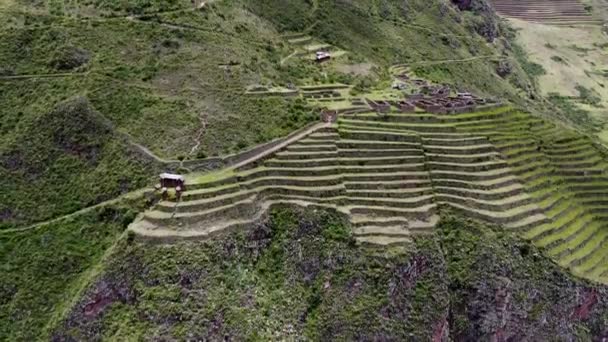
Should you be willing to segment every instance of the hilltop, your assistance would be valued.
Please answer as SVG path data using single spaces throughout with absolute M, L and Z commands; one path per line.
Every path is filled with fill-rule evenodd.
M 350 340 L 600 340 L 608 337 L 607 157 L 602 138 L 603 7 L 572 0 L 553 4 L 527 0 L 523 6 L 551 8 L 538 17 L 527 17 L 513 4 L 496 5 L 489 1 L 397 0 L 74 1 L 62 3 L 15 0 L 0 4 L 0 176 L 4 195 L 0 200 L 0 340 L 243 340 L 327 339 Z M 163 190 L 157 174 L 168 171 L 185 175 L 185 191 Z M 585 34 L 584 46 L 571 45 L 577 34 Z

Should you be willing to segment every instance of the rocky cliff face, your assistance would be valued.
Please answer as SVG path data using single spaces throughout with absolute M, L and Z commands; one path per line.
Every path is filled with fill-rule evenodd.
M 573 278 L 553 264 L 531 245 L 509 234 L 448 216 L 441 222 L 434 236 L 417 239 L 413 244 L 405 247 L 369 248 L 354 245 L 349 228 L 339 215 L 323 211 L 314 212 L 284 207 L 273 211 L 268 220 L 245 232 L 236 233 L 207 242 L 162 246 L 151 246 L 125 240 L 108 264 L 105 273 L 95 281 L 64 322 L 55 328 L 54 341 L 97 340 L 110 336 L 117 339 L 136 338 L 159 340 L 237 340 L 250 339 L 277 340 L 305 338 L 312 340 L 401 340 L 464 341 L 479 340 L 512 341 L 567 340 L 601 340 L 608 337 L 608 289 Z

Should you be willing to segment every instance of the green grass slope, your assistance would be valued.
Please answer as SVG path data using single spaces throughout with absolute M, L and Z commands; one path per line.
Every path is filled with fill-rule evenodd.
M 134 149 L 132 143 L 143 145 L 159 157 L 167 159 L 203 157 L 231 153 L 286 134 L 317 118 L 316 110 L 301 99 L 247 96 L 244 92 L 248 86 L 259 84 L 279 86 L 337 82 L 352 84 L 359 91 L 390 87 L 389 66 L 406 62 L 414 73 L 434 81 L 450 83 L 459 88 L 524 104 L 527 97 L 534 97 L 534 82 L 519 65 L 518 55 L 509 43 L 509 31 L 498 24 L 493 14 L 461 12 L 455 7 L 438 1 L 352 1 L 348 2 L 291 0 L 287 1 L 213 1 L 200 8 L 187 1 L 170 1 L 79 1 L 65 2 L 13 1 L 4 4 L 0 22 L 0 132 L 2 184 L 6 194 L 0 202 L 0 226 L 7 227 L 25 225 L 61 215 L 99 202 L 144 184 L 158 170 Z M 347 52 L 334 67 L 316 66 L 303 58 L 284 59 L 294 51 L 284 34 L 304 32 Z M 86 98 L 91 109 L 112 132 L 90 137 L 77 132 L 80 128 L 92 135 L 93 130 L 65 123 L 69 116 L 54 116 L 61 104 L 76 98 Z M 74 128 L 74 139 L 94 150 L 94 157 L 76 153 L 52 140 L 54 135 L 68 135 L 68 127 Z M 345 74 L 344 70 L 360 64 L 373 65 L 368 76 Z M 502 77 L 496 74 L 500 65 L 510 71 Z
M 416 239 L 411 248 L 367 249 L 355 245 L 349 227 L 341 217 L 326 211 L 306 211 L 283 207 L 274 210 L 267 221 L 249 229 L 202 243 L 184 243 L 168 246 L 155 246 L 122 240 L 117 251 L 105 264 L 105 269 L 76 303 L 65 320 L 54 328 L 53 338 L 82 340 L 177 339 L 279 340 L 304 338 L 312 340 L 440 340 L 444 338 L 459 340 L 487 340 L 498 338 L 521 340 L 592 339 L 606 336 L 608 305 L 605 298 L 607 288 L 574 279 L 542 256 L 535 247 L 511 235 L 447 216 L 433 236 Z
M 150 182 L 150 177 L 159 167 L 136 151 L 117 135 L 111 123 L 101 116 L 84 97 L 77 97 L 58 104 L 55 108 L 35 116 L 22 115 L 10 133 L 5 134 L 0 142 L 0 184 L 3 189 L 3 195 L 0 201 L 0 228 L 7 228 L 25 225 L 73 212 L 84 207 L 99 203 L 140 187 Z
M 47 326 L 55 315 L 60 316 L 62 311 L 71 306 L 71 302 L 82 286 L 88 281 L 87 276 L 100 261 L 106 250 L 115 243 L 126 227 L 134 219 L 136 211 L 131 210 L 131 205 L 121 203 L 107 206 L 65 220 L 61 220 L 39 228 L 20 232 L 0 232 L 0 341 L 31 341 L 48 339 L 49 333 Z

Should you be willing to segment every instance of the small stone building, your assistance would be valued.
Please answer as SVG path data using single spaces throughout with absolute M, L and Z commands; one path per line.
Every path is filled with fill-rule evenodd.
M 161 188 L 179 188 L 181 192 L 185 190 L 185 180 L 183 176 L 175 174 L 166 173 L 162 173 L 161 175 L 160 173 L 160 184 Z

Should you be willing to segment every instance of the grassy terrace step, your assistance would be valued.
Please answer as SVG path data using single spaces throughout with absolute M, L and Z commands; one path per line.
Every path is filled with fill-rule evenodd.
M 405 156 L 415 156 L 424 157 L 423 149 L 390 149 L 386 150 L 380 149 L 340 149 L 339 154 L 341 158 L 353 158 L 357 157 L 361 158 L 386 157 L 390 157 L 397 158 Z
M 397 226 L 406 227 L 411 233 L 424 234 L 430 233 L 439 220 L 439 216 L 430 214 L 422 219 L 417 219 L 407 218 L 403 216 L 372 216 L 357 214 L 351 214 L 350 219 L 351 223 L 355 228 L 368 226 L 385 227 Z
M 298 144 L 292 144 L 287 147 L 286 151 L 295 152 L 305 153 L 313 152 L 311 153 L 318 152 L 330 152 L 338 150 L 336 144 L 310 144 L 306 145 Z
M 520 187 L 519 179 L 513 175 L 507 175 L 502 177 L 484 181 L 471 181 L 452 179 L 444 179 L 433 177 L 432 182 L 435 187 L 449 187 L 473 190 L 481 190 L 490 191 L 494 190 L 501 191 L 502 188 L 508 188 L 512 186 Z
M 371 190 L 355 189 L 347 189 L 345 192 L 346 196 L 350 197 L 361 198 L 401 198 L 416 197 L 432 195 L 433 193 L 433 188 L 429 187 L 414 187 L 416 188 L 392 189 Z
M 571 177 L 571 179 L 577 177 L 583 177 L 602 176 L 607 172 L 602 168 L 577 169 L 566 169 L 556 168 L 556 174 L 566 177 Z
M 419 164 L 424 163 L 424 155 L 406 155 L 397 157 L 393 156 L 385 157 L 374 157 L 370 156 L 359 158 L 345 158 L 341 157 L 337 158 L 311 159 L 296 159 L 292 160 L 288 159 L 271 159 L 266 161 L 265 165 L 269 167 L 311 167 L 337 165 L 344 166 L 384 166 L 408 164 Z
M 338 157 L 338 152 L 336 149 L 335 151 L 309 152 L 303 152 L 287 151 L 279 152 L 275 154 L 275 158 L 281 160 L 298 160 L 315 159 L 319 159 L 334 158 Z
M 605 264 L 608 253 L 607 242 L 608 244 L 608 231 L 605 226 L 602 226 L 597 223 L 593 223 L 593 225 L 597 225 L 595 228 L 595 232 L 592 238 L 578 245 L 570 251 L 563 257 L 558 260 L 558 262 L 561 266 L 568 267 L 572 267 L 578 274 L 583 274 L 591 271 L 599 265 Z
M 538 124 L 540 120 L 537 119 L 521 117 L 521 118 L 510 117 L 504 116 L 505 117 L 494 118 L 478 119 L 470 121 L 459 122 L 456 124 L 458 128 L 463 130 L 476 129 L 483 127 L 488 127 L 491 129 L 508 129 L 513 126 L 518 126 L 522 124 Z
M 547 153 L 553 155 L 561 155 L 577 153 L 581 151 L 588 150 L 590 147 L 593 148 L 588 141 L 582 140 L 577 141 L 566 144 L 551 144 L 551 148 L 547 149 Z
M 447 135 L 437 135 L 433 136 L 429 135 L 422 135 L 422 140 L 425 146 L 437 146 L 448 147 L 463 148 L 466 146 L 482 146 L 488 143 L 488 139 L 484 137 L 474 136 L 464 136 L 460 134 L 456 134 L 451 136 Z
M 580 190 L 575 192 L 574 197 L 583 199 L 590 198 L 596 198 L 603 197 L 608 198 L 608 188 L 604 187 L 599 187 L 594 189 Z M 567 186 L 571 191 L 572 189 L 569 183 Z
M 324 159 L 314 159 L 306 160 L 308 159 L 297 160 L 271 159 L 264 161 L 264 166 L 270 168 L 304 168 L 327 167 L 332 166 L 337 167 L 340 163 L 338 158 L 326 158 Z
M 604 257 L 601 262 L 600 262 L 586 273 L 587 276 L 592 279 L 600 279 L 604 277 L 606 277 L 608 270 L 608 257 Z
M 490 181 L 501 178 L 511 176 L 512 174 L 508 168 L 500 168 L 486 171 L 469 171 L 437 170 L 430 170 L 431 179 L 453 180 L 470 181 L 481 182 L 486 181 Z
M 437 154 L 468 154 L 466 155 L 474 154 L 497 153 L 494 146 L 486 143 L 486 144 L 475 145 L 455 146 L 431 145 L 425 144 L 424 149 L 426 153 Z
M 536 155 L 540 154 L 541 151 L 538 146 L 534 145 L 529 145 L 522 147 L 514 148 L 506 150 L 501 150 L 502 154 L 504 155 L 510 159 L 514 159 L 523 158 L 530 155 Z
M 352 115 L 352 119 L 339 119 L 338 122 L 351 120 L 370 121 L 377 121 L 387 123 L 391 122 L 397 123 L 401 122 L 414 123 L 442 123 L 443 121 L 441 118 L 435 115 L 426 113 L 411 113 L 407 114 L 389 113 L 384 114 L 380 115 L 374 112 L 369 113 L 360 113 L 353 116 Z
M 561 181 L 561 179 L 557 177 L 551 176 L 552 169 L 543 168 L 537 167 L 531 171 L 524 173 L 518 174 L 519 178 L 523 181 L 529 191 L 533 192 L 535 191 L 539 191 L 548 186 L 548 184 L 553 184 Z
M 589 239 L 593 239 L 601 226 L 601 222 L 593 221 L 593 215 L 585 215 L 578 220 L 571 223 L 561 231 L 553 235 L 553 241 L 546 246 L 549 249 L 548 254 L 558 258 L 563 257 L 579 248 L 579 246 L 584 245 Z
M 527 194 L 523 193 L 514 196 L 502 198 L 494 200 L 484 200 L 476 198 L 438 192 L 436 195 L 437 200 L 441 202 L 447 202 L 453 204 L 457 204 L 489 211 L 502 212 L 522 207 L 528 205 L 533 202 Z M 536 212 L 540 212 L 539 208 Z
M 553 162 L 556 166 L 562 169 L 590 169 L 600 167 L 606 168 L 602 157 L 598 156 L 593 156 L 592 158 L 575 161 L 563 162 Z
M 594 184 L 595 183 L 604 183 L 608 182 L 608 174 L 607 176 L 599 175 L 588 175 L 580 174 L 582 175 L 568 176 L 562 177 L 567 184 L 572 185 Z
M 340 130 L 340 134 L 341 138 L 346 139 L 357 140 L 368 140 L 391 141 L 418 142 L 420 138 L 416 135 L 411 133 L 389 132 L 376 131 L 364 130 L 345 130 Z
M 508 166 L 505 161 L 500 160 L 495 161 L 490 161 L 475 163 L 465 164 L 445 162 L 440 162 L 430 161 L 426 163 L 431 170 L 444 171 L 466 172 L 470 173 L 488 171 L 507 168 Z M 505 171 L 509 173 L 509 170 Z
M 177 206 L 178 212 L 193 211 L 198 211 L 235 202 L 252 195 L 265 196 L 281 194 L 293 194 L 311 197 L 319 197 L 326 196 L 333 197 L 342 195 L 346 192 L 343 184 L 339 184 L 326 186 L 308 187 L 308 186 L 278 185 L 273 185 L 254 187 L 244 190 L 238 193 L 222 196 L 209 200 L 205 200 L 181 202 Z
M 349 181 L 343 183 L 348 190 L 377 190 L 379 191 L 383 189 L 401 189 L 420 188 L 431 187 L 430 179 L 401 179 L 394 181 L 376 181 L 354 182 Z
M 362 206 L 350 205 L 347 207 L 351 214 L 371 216 L 382 216 L 386 217 L 395 216 L 401 216 L 413 219 L 421 219 L 423 220 L 435 214 L 437 207 L 435 203 L 429 204 L 420 207 L 412 208 L 401 208 L 381 206 Z
M 336 142 L 336 144 L 340 149 L 371 149 L 390 150 L 394 149 L 398 150 L 409 149 L 420 149 L 421 145 L 419 141 L 415 142 L 389 141 L 371 140 L 356 140 L 342 139 Z
M 483 125 L 474 125 L 474 124 L 465 127 L 459 124 L 459 129 L 464 130 L 468 132 L 480 134 L 485 132 L 486 134 L 490 135 L 489 133 L 496 131 L 510 132 L 518 130 L 525 130 L 529 131 L 534 125 L 539 125 L 542 123 L 539 121 L 531 121 L 527 122 L 506 122 L 500 123 L 500 126 L 497 126 L 498 123 L 494 122 Z
M 586 214 L 584 210 L 578 207 L 575 210 L 571 210 L 567 215 L 563 215 L 557 220 L 550 224 L 550 228 L 546 230 L 533 241 L 540 247 L 552 248 L 561 242 L 564 242 L 567 238 L 572 236 L 578 232 L 585 224 L 591 222 L 594 216 Z
M 263 167 L 254 169 L 239 176 L 240 181 L 247 181 L 263 177 L 317 177 L 342 175 L 345 180 L 358 181 L 364 181 L 369 179 L 384 180 L 396 180 L 400 177 L 410 177 L 406 179 L 428 178 L 429 174 L 424 170 L 425 164 L 407 164 L 405 165 L 377 166 L 341 166 L 319 167 L 297 168 L 271 168 Z
M 426 182 L 430 181 L 429 177 L 429 173 L 425 171 L 420 171 L 416 172 L 402 172 L 380 173 L 370 173 L 348 174 L 343 175 L 346 185 L 349 182 L 398 182 L 403 182 L 404 180 L 411 181 L 422 181 Z
M 225 206 L 232 203 L 238 202 L 255 195 L 256 191 L 252 190 L 241 190 L 241 191 L 211 198 L 182 202 L 160 202 L 156 207 L 157 210 L 169 213 L 179 213 L 189 211 L 200 211 Z
M 527 218 L 533 217 L 540 221 L 533 221 L 536 223 L 545 219 L 545 217 L 537 206 L 533 204 L 531 204 L 524 206 L 519 206 L 510 210 L 502 211 L 493 211 L 476 208 L 472 208 L 466 205 L 452 202 L 441 201 L 440 204 L 449 206 L 453 210 L 458 211 L 469 217 L 497 224 L 507 225 L 509 227 L 523 229 L 528 227 L 523 226 L 521 221 Z
M 568 188 L 575 192 L 581 193 L 582 194 L 586 192 L 605 191 L 608 193 L 608 182 L 603 182 L 601 181 L 597 182 L 593 182 L 592 181 L 588 182 L 580 183 L 581 182 L 567 184 Z
M 316 132 L 309 135 L 308 136 L 306 140 L 322 140 L 320 141 L 329 140 L 337 140 L 339 137 L 338 133 L 334 132 L 325 132 L 319 133 L 321 132 Z
M 409 230 L 406 226 L 398 225 L 393 226 L 366 226 L 358 227 L 354 228 L 353 233 L 356 237 L 365 236 L 370 236 L 399 237 L 409 237 L 411 234 Z
M 578 202 L 579 202 L 586 205 L 593 206 L 604 206 L 608 207 L 608 197 L 604 194 L 599 195 L 601 196 L 589 197 L 582 197 L 578 198 Z
M 598 155 L 598 151 L 591 146 L 588 147 L 588 148 L 580 150 L 575 153 L 568 153 L 552 154 L 551 159 L 556 162 L 565 162 L 581 160 L 581 158 L 586 158 Z
M 256 213 L 255 196 L 252 196 L 248 199 L 237 202 L 221 207 L 214 208 L 206 211 L 181 213 L 175 214 L 158 211 L 150 211 L 145 213 L 144 219 L 154 224 L 161 226 L 170 226 L 175 227 L 204 224 L 207 224 L 213 221 L 223 220 L 227 217 L 243 217 L 252 216 Z
M 513 222 L 506 223 L 505 226 L 508 229 L 519 231 L 526 231 L 533 227 L 544 224 L 546 223 L 548 219 L 545 215 L 541 213 L 537 213 L 529 216 L 527 216 Z
M 357 236 L 357 242 L 362 245 L 379 246 L 394 246 L 398 245 L 407 244 L 411 242 L 410 238 L 403 236 L 371 236 Z
M 352 130 L 353 131 L 369 131 L 377 133 L 389 133 L 406 134 L 417 135 L 417 132 L 411 130 L 398 128 L 398 127 L 391 128 L 387 127 L 382 127 L 366 125 L 346 124 L 340 124 L 340 132 Z
M 297 146 L 311 146 L 309 145 L 316 146 L 323 145 L 327 146 L 328 145 L 333 146 L 337 143 L 337 138 L 333 137 L 329 137 L 323 138 L 317 137 L 319 138 L 313 139 L 307 138 L 300 140 L 297 142 Z
M 492 190 L 487 190 L 473 189 L 458 187 L 434 186 L 434 190 L 439 193 L 459 196 L 463 197 L 476 198 L 482 200 L 498 200 L 519 195 L 524 192 L 524 188 L 518 182 L 510 185 Z
M 513 173 L 521 178 L 525 183 L 532 182 L 540 177 L 546 177 L 554 174 L 555 168 L 546 160 L 538 160 L 532 162 L 528 164 L 524 164 L 516 166 L 509 164 Z M 506 161 L 509 162 L 509 160 Z
M 594 239 L 590 239 L 587 243 L 581 246 L 566 257 L 560 260 L 559 264 L 565 267 L 571 266 L 578 274 L 585 274 L 591 272 L 599 266 L 605 266 L 608 255 L 608 231 L 605 229 L 600 229 Z
M 431 123 L 427 124 L 415 124 L 395 123 L 379 122 L 373 121 L 351 120 L 343 119 L 339 120 L 340 130 L 342 130 L 342 125 L 347 125 L 351 127 L 368 127 L 381 128 L 389 130 L 394 130 L 398 129 L 416 132 L 443 132 L 447 131 L 454 130 L 454 126 L 450 124 L 435 124 Z
M 497 152 L 488 152 L 490 153 L 472 154 L 439 154 L 425 153 L 426 159 L 432 162 L 447 163 L 472 164 L 488 162 L 492 161 L 499 162 L 503 162 L 501 155 Z
M 395 198 L 389 197 L 353 197 L 348 194 L 343 200 L 342 204 L 350 206 L 365 206 L 374 207 L 397 208 L 404 208 L 408 209 L 421 207 L 427 205 L 432 204 L 433 196 L 431 195 L 425 195 L 414 197 Z
M 201 199 L 210 198 L 222 195 L 239 191 L 240 187 L 238 183 L 222 185 L 212 188 L 206 188 L 195 190 L 191 190 L 185 191 L 182 195 L 181 200 L 184 201 L 196 200 Z
M 413 123 L 435 123 L 456 124 L 460 122 L 466 122 L 482 120 L 497 120 L 510 113 L 507 109 L 503 111 L 492 112 L 478 112 L 455 115 L 437 115 L 426 113 L 408 113 L 404 114 L 396 113 L 390 113 L 379 115 L 376 113 L 364 113 L 358 114 L 354 117 L 360 120 L 371 121 L 392 122 L 397 123 L 402 122 Z

